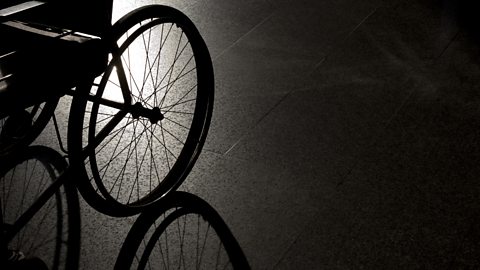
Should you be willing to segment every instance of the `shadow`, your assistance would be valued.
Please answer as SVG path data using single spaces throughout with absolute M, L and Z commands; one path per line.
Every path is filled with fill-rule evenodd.
M 47 124 L 53 114 L 60 97 L 64 96 L 72 88 L 101 74 L 107 66 L 107 45 L 98 37 L 111 27 L 112 0 L 82 1 L 38 1 L 7 0 L 0 3 L 0 34 L 1 38 L 0 51 L 0 156 L 10 153 L 17 148 L 29 145 L 40 133 Z
M 82 82 L 90 80 L 101 74 L 106 69 L 108 54 L 106 42 L 102 39 L 111 27 L 112 0 L 91 1 L 56 1 L 48 0 L 43 3 L 35 5 L 24 5 L 35 1 L 28 2 L 6 7 L 0 10 L 0 33 L 2 40 L 0 47 L 0 110 L 4 112 L 17 108 L 21 105 L 26 107 L 46 101 L 46 97 L 50 98 L 63 96 L 67 90 Z M 12 101 L 17 102 L 13 106 Z
M 52 1 L 26 10 L 22 9 L 4 19 L 5 9 L 0 10 L 0 35 L 4 37 L 0 46 L 0 73 L 7 72 L 7 78 L 0 74 L 0 141 L 0 155 L 31 143 L 37 137 L 48 122 L 60 97 L 67 95 L 72 97 L 68 119 L 67 146 L 71 164 L 81 164 L 78 178 L 95 179 L 78 187 L 88 203 L 101 212 L 113 216 L 122 216 L 138 214 L 141 205 L 150 203 L 162 195 L 179 186 L 193 166 L 204 144 L 213 110 L 214 85 L 213 68 L 206 44 L 193 23 L 185 14 L 171 7 L 160 5 L 148 5 L 131 11 L 111 26 L 112 0 L 88 1 Z M 96 36 L 96 29 L 108 28 L 108 34 Z M 136 178 L 127 185 L 118 184 L 131 175 Z M 14 51 L 3 56 L 3 49 L 10 45 Z M 59 131 L 53 117 L 57 136 Z M 28 107 L 35 107 L 30 111 L 23 109 Z M 63 19 L 73 20 L 63 24 Z M 132 156 L 143 156 L 139 160 Z M 33 112 L 39 112 L 38 118 Z
M 129 232 L 118 256 L 114 269 L 232 269 L 250 269 L 249 264 L 241 248 L 226 224 L 219 215 L 207 202 L 192 194 L 184 192 L 175 192 L 161 199 L 140 215 Z
M 66 161 L 59 153 L 50 148 L 42 146 L 31 146 L 0 159 L 0 218 L 1 222 L 0 249 L 0 269 L 78 269 L 80 248 L 80 212 L 78 195 L 73 182 L 63 177 L 68 170 Z M 131 228 L 120 250 L 114 269 L 143 269 L 147 267 L 155 269 L 173 268 L 232 269 L 250 269 L 249 264 L 240 246 L 226 224 L 215 210 L 206 202 L 195 195 L 184 192 L 174 192 L 151 205 L 142 212 Z
M 478 15 L 480 12 L 480 4 L 478 1 L 462 0 L 442 0 L 442 7 L 456 22 L 460 29 L 464 30 L 471 39 L 478 43 L 480 42 L 480 18 Z
M 67 163 L 61 155 L 52 149 L 42 146 L 32 146 L 0 159 L 0 215 L 1 219 L 0 262 L 1 269 L 41 269 L 43 263 L 50 269 L 78 269 L 80 238 L 80 219 L 79 200 L 75 187 L 71 181 L 58 181 L 60 176 L 67 168 Z

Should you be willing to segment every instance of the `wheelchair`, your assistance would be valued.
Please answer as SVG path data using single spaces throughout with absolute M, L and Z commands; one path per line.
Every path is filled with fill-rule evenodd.
M 67 133 L 67 153 L 70 166 L 75 173 L 70 174 L 84 200 L 98 211 L 111 216 L 129 216 L 139 213 L 145 207 L 179 187 L 192 168 L 204 145 L 213 111 L 214 83 L 213 67 L 207 46 L 193 22 L 183 13 L 172 7 L 161 5 L 148 5 L 133 10 L 112 24 L 113 0 L 39 1 L 20 2 L 16 0 L 0 3 L 0 149 L 0 156 L 6 156 L 32 143 L 52 118 L 60 98 L 71 96 Z

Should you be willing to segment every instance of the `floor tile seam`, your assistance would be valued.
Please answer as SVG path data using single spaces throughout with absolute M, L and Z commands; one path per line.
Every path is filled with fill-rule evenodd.
M 287 256 L 290 251 L 293 250 L 294 245 L 298 242 L 301 236 L 305 233 L 306 233 L 306 230 L 302 230 L 291 242 L 290 244 L 284 251 L 280 256 L 276 263 L 275 263 L 271 269 L 277 269 L 282 262 Z M 304 228 L 308 228 L 307 224 L 306 226 L 305 224 Z M 309 222 L 308 225 L 311 223 L 313 222 Z
M 327 59 L 330 56 L 335 52 L 339 50 L 340 50 L 342 44 L 344 44 L 361 26 L 374 14 L 378 11 L 379 7 L 376 7 L 351 30 L 344 38 L 340 39 L 340 41 L 336 44 L 340 44 L 337 46 L 333 46 L 325 52 L 325 54 L 319 62 L 315 64 L 311 71 L 306 75 L 310 76 L 312 75 L 314 71 L 318 69 Z
M 435 60 L 441 59 L 444 54 L 452 45 L 456 39 L 460 36 L 461 32 L 461 31 L 459 28 L 457 31 L 450 40 L 445 46 L 442 50 L 436 58 L 435 56 Z
M 219 151 L 212 149 L 211 150 L 208 146 L 204 146 L 204 148 L 203 148 L 201 153 L 209 153 L 217 156 L 221 156 L 220 157 L 224 155 L 224 154 Z
M 290 91 L 282 91 L 284 92 L 279 92 L 271 94 L 257 95 L 240 95 L 222 96 L 215 100 L 225 100 L 239 98 L 265 98 L 274 97 L 279 100 L 274 103 L 272 108 L 270 109 L 254 123 L 249 126 L 249 130 L 240 134 L 240 138 L 235 141 L 232 145 L 230 145 L 228 149 L 222 152 L 221 150 L 214 150 L 214 147 L 209 147 L 207 144 L 202 151 L 209 152 L 219 156 L 219 160 L 220 159 L 227 156 L 228 152 L 234 148 L 250 131 L 249 131 L 257 126 L 262 120 L 264 118 L 279 104 L 282 100 L 286 98 L 286 96 L 290 94 Z M 234 157 L 235 159 L 247 161 L 249 159 L 245 159 Z M 208 141 L 208 135 L 207 138 Z
M 380 135 L 387 130 L 391 123 L 400 113 L 403 109 L 407 103 L 412 97 L 415 91 L 413 88 L 408 95 L 404 99 L 391 116 L 387 118 L 381 126 L 378 131 L 376 135 L 373 135 L 372 143 L 367 143 L 366 147 L 370 149 L 376 149 L 379 145 L 383 137 Z M 343 175 L 339 181 L 336 186 L 338 188 L 350 180 L 349 179 L 353 172 L 357 168 L 360 163 L 360 157 L 356 157 L 353 165 L 349 169 L 345 175 Z
M 264 24 L 273 17 L 273 15 L 278 11 L 274 10 L 262 20 L 245 33 L 241 36 L 235 41 L 230 45 L 224 49 L 217 55 L 212 59 L 213 64 L 214 63 L 218 61 L 225 53 L 234 47 L 243 40 L 249 35 L 257 29 Z
M 341 43 L 345 43 L 356 31 L 366 23 L 368 19 L 370 19 L 373 15 L 379 11 L 379 9 L 386 9 L 384 8 L 396 9 L 397 7 L 400 3 L 398 3 L 391 6 L 390 6 L 383 4 L 378 4 L 368 15 L 363 18 L 361 22 L 356 25 L 344 38 L 340 40 L 339 44 Z M 341 46 L 335 46 L 337 47 L 330 48 L 325 54 L 320 61 L 316 64 L 311 72 L 312 73 L 322 65 L 327 59 L 327 58 L 340 49 Z
M 301 227 L 303 228 L 291 242 L 290 244 L 280 256 L 280 257 L 276 263 L 275 263 L 271 269 L 277 269 L 288 255 L 290 251 L 292 251 L 294 247 L 304 235 L 308 235 L 311 234 L 313 226 L 314 225 L 316 220 L 312 219 L 308 221 L 302 226 Z
M 382 131 L 386 130 L 390 124 L 392 120 L 396 117 L 407 102 L 413 95 L 413 89 L 402 103 L 392 115 L 382 126 L 378 132 L 378 134 L 374 138 L 372 143 L 371 141 L 369 148 L 376 148 L 380 144 L 381 140 L 381 135 Z M 349 169 L 345 175 L 339 175 L 340 179 L 335 188 L 338 193 L 343 185 L 351 181 L 350 177 L 353 173 L 359 166 L 361 160 L 358 158 L 356 158 L 354 163 Z M 360 207 L 359 205 L 354 208 L 358 211 L 355 211 L 355 219 L 362 214 Z M 343 239 L 341 246 L 344 247 L 348 244 L 348 239 Z M 350 235 L 354 230 L 354 226 L 348 229 Z M 337 251 L 337 255 L 339 255 Z
M 224 156 L 228 156 L 231 151 L 241 142 L 245 139 L 246 136 L 252 132 L 252 130 L 256 128 L 262 122 L 281 104 L 289 97 L 292 92 L 291 91 L 285 94 L 284 94 L 282 98 L 278 101 L 261 117 L 253 124 L 250 130 L 241 135 L 239 139 L 234 143 L 232 145 L 229 149 L 227 149 L 223 155 Z
M 248 98 L 262 98 L 277 97 L 281 97 L 291 92 L 293 90 L 283 90 L 279 91 L 276 91 L 272 93 L 266 93 L 260 92 L 259 94 L 255 93 L 240 94 L 236 93 L 232 94 L 225 93 L 216 93 L 215 100 L 216 101 L 222 101 L 231 99 Z M 214 104 L 214 115 L 216 106 Z
M 302 226 L 303 230 L 301 230 L 295 238 L 282 254 L 272 269 L 275 269 L 280 266 L 283 260 L 287 257 L 289 252 L 292 251 L 294 247 L 304 235 L 308 235 L 311 234 L 314 223 L 315 225 L 315 221 L 316 220 L 312 219 Z M 347 234 L 343 235 L 343 239 L 340 239 L 339 251 L 335 252 L 335 256 L 338 256 L 340 251 L 346 246 L 350 236 L 356 225 L 355 223 L 354 226 L 348 226 L 346 230 L 347 230 Z M 358 211 L 356 211 L 355 218 L 352 218 L 352 220 L 356 220 L 359 215 Z

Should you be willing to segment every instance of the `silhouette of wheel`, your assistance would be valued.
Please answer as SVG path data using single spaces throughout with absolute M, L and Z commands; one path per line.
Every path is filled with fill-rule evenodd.
M 183 192 L 174 192 L 160 200 L 152 207 L 140 215 L 130 230 L 117 258 L 114 269 L 118 270 L 129 269 L 250 269 L 249 264 L 238 243 L 226 224 L 215 210 L 207 203 L 195 195 Z
M 39 259 L 45 263 L 49 269 L 77 269 L 79 257 L 80 225 L 80 217 L 78 195 L 71 181 L 62 186 L 56 186 L 46 202 L 37 210 L 33 211 L 33 216 L 22 225 L 24 218 L 41 196 L 45 196 L 45 191 L 53 186 L 54 181 L 65 171 L 67 165 L 64 159 L 52 149 L 40 146 L 32 146 L 24 149 L 0 160 L 0 213 L 1 223 L 0 252 L 5 252 L 9 254 L 21 254 L 28 258 L 34 258 Z M 20 262 L 0 261 L 1 266 L 16 269 Z
M 69 147 L 74 164 L 82 161 L 85 165 L 80 170 L 79 175 L 88 180 L 79 182 L 79 189 L 85 199 L 99 211 L 112 216 L 126 216 L 136 214 L 144 207 L 178 187 L 189 173 L 200 153 L 206 137 L 212 113 L 214 88 L 212 63 L 206 45 L 192 22 L 184 14 L 170 7 L 158 5 L 141 7 L 126 15 L 113 26 L 113 36 L 116 44 L 113 45 L 109 64 L 104 74 L 99 78 L 91 89 L 81 91 L 89 91 L 94 97 L 108 99 L 124 104 L 124 108 L 117 109 L 99 102 L 89 102 L 86 98 L 74 97 L 69 122 Z M 94 145 L 95 150 L 88 153 L 85 161 L 82 152 L 87 145 Z
M 4 156 L 28 145 L 33 142 L 42 131 L 48 123 L 55 110 L 58 103 L 58 97 L 53 99 L 18 111 L 6 113 L 0 113 L 0 156 Z

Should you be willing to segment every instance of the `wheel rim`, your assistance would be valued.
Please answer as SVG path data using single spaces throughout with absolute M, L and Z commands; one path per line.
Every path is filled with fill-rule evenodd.
M 163 198 L 153 206 L 142 213 L 133 225 L 121 249 L 114 268 L 118 270 L 123 269 L 250 269 L 249 264 L 240 246 L 228 227 L 218 213 L 206 202 L 195 195 L 183 192 L 174 192 L 167 197 Z
M 145 245 L 140 247 L 143 252 L 140 257 L 136 256 L 133 263 L 133 268 L 144 269 L 233 269 L 232 263 L 225 248 L 224 244 L 212 226 L 203 216 L 188 209 L 182 208 L 163 216 L 164 220 L 159 226 L 153 226 L 149 240 L 143 243 Z
M 144 118 L 134 119 L 131 114 L 124 118 L 88 159 L 87 174 L 94 183 L 96 189 L 105 199 L 125 205 L 135 206 L 151 202 L 175 186 L 175 182 L 181 180 L 198 155 L 205 134 L 209 97 L 198 92 L 199 71 L 196 65 L 198 60 L 189 38 L 189 34 L 181 23 L 172 21 L 166 18 L 144 19 L 119 39 L 122 45 L 119 49 L 127 83 L 132 93 L 132 104 L 139 103 L 146 108 L 159 108 L 164 119 L 155 124 Z M 118 110 L 95 103 L 86 110 L 91 112 L 87 118 L 89 126 L 84 128 L 88 133 L 88 142 L 94 141 L 96 135 Z M 98 97 L 105 97 L 121 102 L 126 102 L 121 95 L 119 72 L 112 63 L 107 70 L 97 89 L 93 93 Z M 134 60 L 138 59 L 146 59 L 145 64 Z

